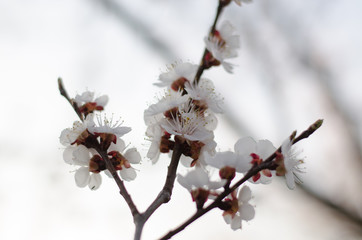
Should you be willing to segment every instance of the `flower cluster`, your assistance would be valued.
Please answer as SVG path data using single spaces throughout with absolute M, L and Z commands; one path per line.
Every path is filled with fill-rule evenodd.
M 78 187 L 84 187 L 88 185 L 90 189 L 94 190 L 98 189 L 101 184 L 102 180 L 100 173 L 104 171 L 106 175 L 112 177 L 108 169 L 104 157 L 107 157 L 123 179 L 127 181 L 135 179 L 136 175 L 136 170 L 130 165 L 140 163 L 141 159 L 140 155 L 135 148 L 131 148 L 125 151 L 125 144 L 121 137 L 125 134 L 131 131 L 131 128 L 121 126 L 122 123 L 118 121 L 114 123 L 105 116 L 97 115 L 97 122 L 95 124 L 93 110 L 101 111 L 105 105 L 105 101 L 103 101 L 102 108 L 96 107 L 89 111 L 89 107 L 82 109 L 88 109 L 82 112 L 86 119 L 82 122 L 78 121 L 74 122 L 73 127 L 64 129 L 61 133 L 60 138 L 60 143 L 66 147 L 63 154 L 64 161 L 69 164 L 79 166 L 75 173 L 75 182 Z M 100 106 L 100 100 L 93 102 L 86 102 L 93 100 L 93 93 L 87 91 L 81 95 L 77 95 L 74 101 L 81 106 L 80 109 L 84 106 Z M 108 96 L 102 96 L 101 99 L 108 99 Z M 104 152 L 103 157 L 100 151 Z
M 203 156 L 205 152 L 213 154 L 216 145 L 213 132 L 216 126 L 216 118 L 214 114 L 222 112 L 223 99 L 215 92 L 213 83 L 207 79 L 201 79 L 199 84 L 194 84 L 194 79 L 198 66 L 187 62 L 179 62 L 170 66 L 167 72 L 163 73 L 159 76 L 160 83 L 155 84 L 158 86 L 166 87 L 165 94 L 158 102 L 149 106 L 144 113 L 144 118 L 145 122 L 148 127 L 146 133 L 152 143 L 147 155 L 154 164 L 158 160 L 160 153 L 168 153 L 173 150 L 176 141 L 182 145 L 183 161 L 187 165 L 191 166 L 203 164 Z

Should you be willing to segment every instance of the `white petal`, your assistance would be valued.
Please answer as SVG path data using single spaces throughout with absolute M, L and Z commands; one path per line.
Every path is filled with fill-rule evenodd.
M 91 174 L 90 178 L 89 183 L 88 185 L 91 190 L 97 190 L 101 184 L 102 182 L 102 178 L 100 174 L 98 173 L 95 173 Z
M 255 140 L 250 137 L 245 137 L 240 139 L 235 143 L 234 148 L 235 152 L 242 155 L 250 155 L 250 153 L 255 153 L 256 151 L 256 144 Z
M 96 98 L 94 102 L 98 103 L 96 104 L 103 107 L 107 104 L 109 99 L 107 95 L 103 95 L 101 96 L 97 98 Z
M 272 177 L 268 177 L 264 175 L 262 174 L 264 173 L 260 173 L 261 175 L 260 179 L 258 181 L 262 184 L 270 184 L 272 181 Z
M 192 171 L 190 171 L 187 175 L 187 176 L 192 184 L 197 188 L 201 188 L 208 185 L 209 181 L 209 178 L 208 173 L 206 173 L 201 167 L 197 167 Z
M 68 164 L 72 164 L 70 165 L 74 164 L 73 157 L 73 151 L 76 149 L 72 146 L 68 146 L 67 149 L 66 147 L 63 153 L 63 157 L 64 161 Z
M 249 204 L 243 204 L 239 207 L 239 211 L 240 215 L 243 220 L 248 221 L 254 218 L 255 214 L 255 211 L 253 206 Z
M 206 117 L 205 118 L 206 123 L 205 127 L 207 130 L 212 131 L 216 129 L 218 121 L 215 115 L 214 114 L 210 114 Z
M 132 167 L 130 168 L 123 168 L 123 169 L 119 171 L 122 179 L 126 181 L 131 181 L 135 179 L 137 175 L 136 171 Z
M 107 151 L 109 152 L 113 151 L 117 151 L 121 153 L 124 151 L 125 147 L 125 142 L 121 139 L 117 139 L 116 145 L 115 143 L 114 145 L 113 141 Z
M 293 190 L 295 187 L 295 182 L 293 174 L 293 172 L 287 172 L 285 175 L 287 185 L 289 189 Z
M 256 153 L 258 153 L 261 158 L 265 160 L 267 158 L 276 151 L 276 149 L 273 145 L 269 140 L 259 140 L 257 144 L 257 149 Z
M 221 179 L 221 180 L 217 182 L 213 181 L 210 181 L 208 184 L 208 189 L 213 190 L 223 187 L 225 185 L 227 181 L 226 179 Z
M 226 223 L 229 224 L 232 222 L 232 216 L 229 214 L 225 214 L 227 215 L 223 215 L 223 217 Z
M 231 228 L 231 229 L 235 231 L 236 230 L 241 229 L 241 220 L 242 220 L 240 216 L 236 215 L 235 215 L 230 224 Z
M 190 168 L 191 166 L 191 164 L 193 160 L 192 158 L 187 156 L 181 155 L 180 160 L 181 164 L 185 167 Z
M 245 203 L 246 202 L 248 202 L 251 198 L 252 197 L 250 188 L 247 186 L 243 186 L 243 188 L 239 191 L 238 200 Z
M 233 73 L 233 70 L 234 64 L 224 61 L 222 61 L 222 66 L 224 67 L 225 71 L 229 73 Z M 232 56 L 229 56 L 230 59 Z
M 152 162 L 154 164 L 158 161 L 160 154 L 159 146 L 159 142 L 153 141 L 152 141 L 151 145 L 147 153 L 147 156 Z
M 177 174 L 177 180 L 181 186 L 182 186 L 188 190 L 191 191 L 192 189 L 192 185 L 188 180 L 187 178 L 179 174 Z
M 117 127 L 113 129 L 112 133 L 116 135 L 119 139 L 121 137 L 132 130 L 130 127 Z
M 192 141 L 202 141 L 210 137 L 210 132 L 205 129 L 201 129 L 200 128 L 196 129 L 192 134 L 184 134 L 184 137 L 189 140 Z
M 252 166 L 251 161 L 252 161 L 252 157 L 248 155 L 242 155 L 236 154 L 236 165 L 235 167 L 237 172 L 244 173 L 250 170 Z
M 90 177 L 90 175 L 88 167 L 82 167 L 77 170 L 76 171 L 74 176 L 75 178 L 76 185 L 79 187 L 84 187 L 88 185 Z
M 125 153 L 124 156 L 129 162 L 133 164 L 137 164 L 140 163 L 141 159 L 141 155 L 140 154 L 137 150 L 136 148 L 132 148 L 128 149 Z
M 60 136 L 59 139 L 61 144 L 65 146 L 68 146 L 74 142 L 78 137 L 80 133 L 71 129 L 67 128 L 62 131 Z
M 87 148 L 83 145 L 80 145 L 76 147 L 73 152 L 73 161 L 75 165 L 86 166 L 88 166 L 89 165 L 90 157 L 89 149 Z

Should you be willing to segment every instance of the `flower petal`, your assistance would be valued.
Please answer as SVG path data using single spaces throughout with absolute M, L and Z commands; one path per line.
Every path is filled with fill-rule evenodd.
M 97 173 L 94 173 L 90 175 L 90 178 L 88 186 L 91 190 L 97 190 L 101 184 L 102 183 L 102 179 L 101 174 Z
M 265 160 L 267 158 L 276 151 L 276 149 L 273 145 L 269 140 L 259 140 L 257 144 L 257 148 L 256 152 L 258 153 L 261 158 Z
M 230 224 L 231 229 L 235 231 L 236 230 L 241 229 L 242 225 L 241 227 L 241 222 L 242 218 L 240 216 L 236 215 L 235 215 Z
M 66 163 L 71 165 L 74 164 L 73 158 L 73 154 L 74 148 L 73 146 L 69 146 L 66 148 L 65 149 L 63 153 L 63 158 Z
M 126 181 L 131 181 L 135 179 L 137 175 L 137 174 L 134 168 L 130 167 L 132 168 L 124 168 L 118 172 L 120 173 L 122 179 Z
M 255 140 L 250 137 L 245 137 L 240 139 L 235 143 L 234 148 L 235 152 L 242 155 L 250 155 L 250 153 L 256 152 L 256 144 Z
M 88 147 L 87 149 L 84 145 L 80 145 L 76 147 L 73 152 L 73 161 L 75 165 L 86 166 L 88 166 L 90 159 L 90 155 Z
M 243 220 L 248 221 L 254 218 L 255 214 L 255 211 L 253 206 L 247 203 L 248 204 L 243 204 L 239 207 L 239 211 L 240 215 Z
M 125 147 L 125 142 L 121 139 L 117 139 L 116 145 L 115 143 L 114 145 L 113 141 L 108 149 L 108 152 L 114 151 L 123 152 L 126 146 Z
M 251 198 L 252 197 L 250 188 L 247 186 L 243 186 L 243 187 L 239 192 L 238 197 L 239 201 L 244 202 L 244 203 L 249 201 Z
M 82 167 L 77 170 L 76 171 L 74 177 L 75 177 L 75 181 L 77 186 L 82 188 L 88 185 L 90 177 L 89 168 L 87 167 Z
M 129 162 L 133 164 L 137 164 L 141 162 L 141 156 L 139 152 L 138 152 L 136 148 L 132 148 L 128 149 L 125 153 L 124 156 Z
M 293 172 L 288 172 L 285 174 L 286 182 L 286 183 L 289 189 L 293 190 L 295 187 L 295 182 Z

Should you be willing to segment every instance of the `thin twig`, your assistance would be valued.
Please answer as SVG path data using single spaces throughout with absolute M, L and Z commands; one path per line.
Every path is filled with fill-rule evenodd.
M 76 113 L 82 122 L 84 120 L 83 117 L 83 116 L 77 105 L 69 96 L 65 89 L 61 78 L 58 78 L 58 87 L 61 95 L 69 102 Z
M 204 59 L 206 55 L 208 52 L 207 48 L 205 46 L 204 52 L 202 57 L 196 74 L 194 80 L 193 84 L 196 85 L 198 84 L 202 74 L 204 73 L 202 72 L 206 69 L 204 63 Z M 219 1 L 219 4 L 217 10 L 212 27 L 211 28 L 209 34 L 210 35 L 215 31 L 216 25 L 219 19 L 219 17 L 222 11 L 225 6 L 222 2 L 223 1 Z

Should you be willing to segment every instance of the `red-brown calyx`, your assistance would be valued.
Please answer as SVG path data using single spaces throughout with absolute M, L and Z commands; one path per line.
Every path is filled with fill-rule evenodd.
M 110 159 L 112 163 L 116 170 L 122 170 L 123 167 L 128 168 L 132 167 L 131 166 L 128 160 L 121 154 L 117 151 L 112 151 L 107 154 L 111 156 L 111 158 Z
M 212 67 L 213 66 L 219 66 L 221 64 L 220 61 L 219 61 L 215 58 L 214 57 L 211 52 L 207 51 L 207 52 L 204 57 L 203 60 L 203 67 L 206 69 L 208 69 Z
M 251 153 L 250 155 L 252 158 L 251 165 L 252 163 L 254 167 L 255 166 L 260 165 L 263 161 L 264 160 L 260 158 L 259 155 L 255 154 L 256 153 Z M 266 177 L 271 177 L 272 175 L 270 170 L 269 169 L 265 169 L 261 171 Z M 259 172 L 253 176 L 252 179 L 255 182 L 260 179 L 261 175 L 260 176 L 260 172 Z
M 232 216 L 233 219 L 236 213 L 237 213 L 239 209 L 239 205 L 238 200 L 236 196 L 236 191 L 233 191 L 231 194 L 232 199 L 228 198 L 227 197 L 223 203 L 224 206 L 223 206 L 226 210 L 224 211 L 223 216 L 228 215 L 228 214 Z
M 171 84 L 171 88 L 175 91 L 184 90 L 185 86 L 185 83 L 190 81 L 186 79 L 187 78 L 181 77 L 180 78 L 176 80 Z
M 87 130 L 87 129 L 83 131 L 73 143 L 70 144 L 73 145 L 83 145 L 89 148 L 93 147 L 94 145 L 97 141 L 96 136 L 92 134 Z
M 167 153 L 174 148 L 174 146 L 175 142 L 170 139 L 171 138 L 171 134 L 167 133 L 169 132 L 164 132 L 164 134 L 161 138 L 160 145 L 160 152 L 163 153 Z
M 195 202 L 197 206 L 197 209 L 201 209 L 207 200 L 209 195 L 209 190 L 201 189 L 203 188 L 197 188 L 199 189 L 192 190 L 191 193 L 192 198 Z
M 283 154 L 277 151 L 276 153 L 275 164 L 277 165 L 276 170 L 276 175 L 279 176 L 284 176 L 286 172 L 285 166 L 284 163 L 284 158 Z
M 84 114 L 86 117 L 89 113 L 93 113 L 96 110 L 100 111 L 104 110 L 103 106 L 98 106 L 96 102 L 88 102 L 83 105 L 79 107 L 80 112 Z
M 117 143 L 117 136 L 115 134 L 109 133 L 95 133 L 95 135 L 100 137 L 100 140 L 101 148 L 106 151 L 109 147 L 112 142 L 115 144 Z
M 94 173 L 98 173 L 106 169 L 106 165 L 104 160 L 98 155 L 94 155 L 90 160 L 89 165 L 89 171 Z
M 224 167 L 219 170 L 219 174 L 222 180 L 223 179 L 231 180 L 235 177 L 236 171 L 236 169 L 232 167 L 226 166 Z

